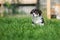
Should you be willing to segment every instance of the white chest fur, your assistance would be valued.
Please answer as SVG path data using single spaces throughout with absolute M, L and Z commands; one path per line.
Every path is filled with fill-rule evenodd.
M 45 24 L 41 22 L 44 20 L 42 20 L 42 16 L 38 16 L 40 17 L 33 17 L 32 21 L 36 24 L 43 25 Z

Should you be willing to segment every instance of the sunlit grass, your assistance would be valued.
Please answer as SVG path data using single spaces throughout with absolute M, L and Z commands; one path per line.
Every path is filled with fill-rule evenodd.
M 29 17 L 22 17 L 16 18 L 12 17 L 14 18 L 4 17 L 6 18 L 0 18 L 0 40 L 60 40 L 60 20 L 52 19 L 51 20 L 45 19 L 45 25 L 43 26 L 35 25 L 34 27 L 31 22 L 31 18 Z

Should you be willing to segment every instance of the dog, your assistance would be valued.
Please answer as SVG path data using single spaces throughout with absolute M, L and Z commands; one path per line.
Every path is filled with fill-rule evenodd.
M 32 24 L 44 25 L 44 20 L 42 16 L 42 11 L 37 9 L 34 9 L 29 13 L 32 14 Z

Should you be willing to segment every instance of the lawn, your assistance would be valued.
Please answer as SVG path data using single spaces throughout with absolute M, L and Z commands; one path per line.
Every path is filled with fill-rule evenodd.
M 51 20 L 45 19 L 45 25 L 44 26 L 34 25 L 36 26 L 32 25 L 31 20 L 31 18 L 29 17 L 21 17 L 17 18 L 13 17 L 14 18 L 7 17 L 3 17 L 5 18 L 0 18 L 0 40 L 60 40 L 60 20 L 52 19 Z

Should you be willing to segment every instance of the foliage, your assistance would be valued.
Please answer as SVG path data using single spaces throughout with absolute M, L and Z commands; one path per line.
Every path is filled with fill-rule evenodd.
M 5 7 L 9 8 L 8 9 L 9 12 L 9 9 L 12 9 L 12 13 L 15 14 L 17 13 L 16 9 L 17 5 L 15 4 L 13 5 L 7 2 L 5 2 Z
M 5 6 L 8 8 L 11 8 L 11 4 L 7 2 L 5 2 Z

